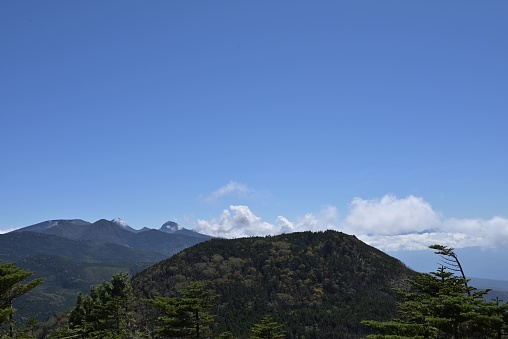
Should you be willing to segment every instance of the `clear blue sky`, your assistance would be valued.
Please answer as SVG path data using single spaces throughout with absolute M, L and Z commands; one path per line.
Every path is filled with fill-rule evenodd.
M 389 248 L 390 239 L 402 239 L 401 249 L 427 240 L 407 238 L 427 233 L 433 239 L 455 239 L 449 243 L 456 246 L 508 244 L 508 1 L 492 1 L 138 1 L 1 1 L 0 6 L 0 230 L 8 230 L 50 219 L 79 218 L 91 221 L 121 217 L 134 228 L 158 227 L 168 220 L 217 235 L 241 236 L 291 230 L 333 228 L 359 235 L 380 248 Z

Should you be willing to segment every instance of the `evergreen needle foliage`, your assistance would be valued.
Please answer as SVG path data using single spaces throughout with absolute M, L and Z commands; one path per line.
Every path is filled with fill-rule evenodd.
M 154 308 L 161 314 L 158 318 L 158 324 L 155 331 L 158 336 L 164 338 L 206 338 L 210 336 L 213 317 L 207 310 L 213 305 L 218 296 L 212 294 L 211 290 L 206 289 L 204 284 L 199 282 L 194 282 L 180 291 L 180 297 L 169 298 L 167 297 L 156 297 L 153 299 L 142 300 Z
M 396 314 L 396 296 L 392 289 L 414 273 L 399 261 L 349 235 L 334 231 L 320 232 L 301 232 L 276 236 L 235 239 L 213 239 L 194 246 L 140 273 L 133 278 L 133 287 L 136 295 L 141 299 L 168 298 L 178 297 L 178 291 L 196 281 L 203 282 L 219 296 L 209 311 L 216 314 L 212 335 L 228 332 L 237 337 L 246 338 L 255 324 L 266 315 L 270 315 L 277 323 L 284 324 L 285 336 L 289 338 L 363 338 L 372 331 L 361 324 L 362 319 L 387 320 Z
M 434 338 L 438 339 L 499 338 L 508 335 L 508 304 L 502 304 L 499 299 L 488 301 L 484 298 L 488 290 L 477 290 L 469 285 L 461 263 L 452 248 L 439 245 L 430 246 L 442 257 L 443 265 L 432 273 L 413 273 L 398 261 L 350 236 L 337 232 L 329 231 L 316 233 L 307 232 L 272 237 L 229 240 L 217 239 L 193 247 L 143 272 L 131 281 L 127 273 L 115 274 L 110 281 L 91 288 L 88 296 L 78 294 L 76 304 L 68 316 L 63 316 L 54 322 L 58 328 L 49 337 L 47 333 L 36 334 L 37 323 L 34 319 L 15 331 L 12 322 L 12 300 L 39 285 L 43 279 L 36 279 L 24 284 L 20 283 L 32 274 L 11 264 L 0 265 L 0 321 L 8 325 L 0 338 L 101 338 L 124 339 L 173 338 L 203 339 L 207 338 L 236 339 L 366 338 L 375 339 Z M 361 322 L 360 317 L 374 319 Z
M 397 305 L 399 317 L 389 321 L 363 321 L 365 325 L 377 329 L 381 334 L 371 335 L 367 338 L 375 339 L 382 338 L 477 338 L 500 338 L 506 330 L 507 306 L 500 304 L 499 300 L 488 302 L 483 297 L 489 290 L 477 290 L 469 286 L 461 264 L 453 249 L 439 245 L 434 245 L 429 247 L 438 251 L 435 253 L 441 255 L 446 265 L 440 266 L 436 272 L 426 273 L 417 273 L 414 279 L 408 281 L 410 285 L 410 290 L 395 290 L 404 300 Z
M 251 331 L 252 335 L 251 339 L 281 339 L 285 338 L 284 330 L 283 332 L 282 328 L 283 326 L 274 321 L 270 315 L 265 315 L 259 324 L 255 324 Z
M 106 338 L 130 338 L 135 331 L 135 327 L 132 307 L 134 300 L 130 279 L 127 273 L 122 272 L 113 276 L 110 282 L 104 282 L 99 286 L 93 286 L 90 291 L 90 294 L 86 297 L 79 293 L 77 299 L 76 305 L 69 315 L 69 328 L 60 331 L 59 337 L 70 337 L 76 334 L 84 338 L 91 338 L 95 337 Z
M 33 273 L 18 267 L 13 263 L 8 263 L 6 264 L 0 264 L 0 330 L 2 325 L 8 323 L 8 329 L 9 337 L 15 337 L 13 315 L 16 311 L 12 304 L 14 299 L 21 296 L 30 291 L 43 282 L 44 278 L 38 278 L 24 284 L 22 282 L 32 275 Z

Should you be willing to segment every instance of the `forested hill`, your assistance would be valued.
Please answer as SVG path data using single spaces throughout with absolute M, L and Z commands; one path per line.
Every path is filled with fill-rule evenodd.
M 42 277 L 46 279 L 42 284 L 25 296 L 16 299 L 14 306 L 20 310 L 16 315 L 19 319 L 25 319 L 30 315 L 39 320 L 43 320 L 55 313 L 65 311 L 75 303 L 77 292 L 86 293 L 92 285 L 99 285 L 104 280 L 109 280 L 111 276 L 123 271 L 133 274 L 188 247 L 212 237 L 183 228 L 174 222 L 167 222 L 159 229 L 148 229 L 136 230 L 116 219 L 110 221 L 102 219 L 93 223 L 78 219 L 59 219 L 46 221 L 4 234 L 0 234 L 0 260 L 4 263 L 14 262 L 22 269 L 35 272 L 35 277 Z
M 240 337 L 249 333 L 249 329 L 266 314 L 271 314 L 275 321 L 284 324 L 288 338 L 363 338 L 368 330 L 359 323 L 365 319 L 387 319 L 395 314 L 395 297 L 391 289 L 399 286 L 412 272 L 401 262 L 351 236 L 335 231 L 317 232 L 307 232 L 268 237 L 258 237 L 229 240 L 223 239 L 214 239 L 196 245 L 143 271 L 134 277 L 133 284 L 136 294 L 143 298 L 158 296 L 174 296 L 177 291 L 192 281 L 204 281 L 220 296 L 213 311 L 216 315 L 216 334 L 227 330 Z

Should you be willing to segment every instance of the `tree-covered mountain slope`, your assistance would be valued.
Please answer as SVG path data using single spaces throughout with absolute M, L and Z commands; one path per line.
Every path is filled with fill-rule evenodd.
M 22 318 L 28 315 L 35 316 L 39 320 L 44 320 L 55 312 L 64 311 L 74 304 L 79 291 L 86 293 L 92 285 L 98 285 L 104 280 L 109 280 L 111 276 L 123 271 L 134 274 L 188 247 L 212 238 L 180 227 L 171 233 L 153 229 L 138 231 L 119 223 L 118 220 L 110 221 L 102 219 L 94 223 L 76 219 L 46 221 L 5 234 L 0 234 L 0 260 L 5 263 L 14 262 L 23 269 L 35 272 L 34 276 L 47 278 L 44 282 L 28 294 L 15 302 L 20 311 L 16 315 Z
M 133 286 L 138 298 L 150 298 L 156 296 L 175 296 L 177 291 L 193 281 L 203 281 L 219 295 L 214 310 L 216 316 L 216 333 L 227 331 L 239 336 L 246 336 L 253 325 L 261 320 L 264 315 L 269 314 L 278 322 L 283 324 L 289 338 L 359 338 L 368 333 L 368 329 L 359 324 L 363 319 L 387 319 L 395 314 L 395 296 L 391 289 L 400 286 L 413 272 L 399 261 L 349 235 L 334 231 L 314 233 L 310 232 L 296 233 L 264 238 L 258 237 L 228 240 L 224 239 L 215 239 L 196 245 L 137 274 L 133 279 Z
M 167 257 L 163 254 L 154 251 L 150 252 L 127 247 L 116 244 L 91 241 L 84 241 L 74 240 L 50 234 L 29 232 L 11 232 L 9 233 L 0 235 L 0 260 L 7 261 L 16 261 L 30 257 L 35 257 L 39 255 L 45 255 L 58 256 L 73 261 L 95 263 L 118 262 L 143 262 L 152 263 L 157 262 Z
M 142 251 L 115 244 L 73 240 L 49 234 L 29 232 L 12 232 L 0 235 L 0 260 L 4 263 L 13 262 L 24 269 L 35 273 L 34 278 L 45 278 L 44 282 L 29 293 L 15 301 L 15 305 L 20 311 L 16 315 L 20 317 L 33 316 L 40 320 L 44 320 L 56 312 L 65 311 L 75 303 L 76 296 L 79 291 L 86 292 L 93 285 L 109 279 L 114 274 L 124 271 L 133 274 L 167 257 L 159 253 Z

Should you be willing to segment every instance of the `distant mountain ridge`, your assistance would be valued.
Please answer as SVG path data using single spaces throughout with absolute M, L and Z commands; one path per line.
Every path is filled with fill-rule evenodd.
M 130 231 L 135 232 L 139 232 L 139 230 L 136 230 L 130 226 L 122 219 L 117 217 L 112 220 L 111 221 L 116 224 Z
M 105 219 L 101 219 L 93 223 L 88 222 L 80 219 L 73 219 L 69 220 L 65 219 L 47 221 L 12 231 L 17 233 L 24 232 L 30 232 L 50 234 L 68 239 L 82 241 L 91 241 L 115 244 L 135 249 L 169 256 L 178 252 L 183 249 L 205 240 L 211 239 L 213 237 L 187 229 L 176 223 L 171 221 L 165 222 L 159 230 L 146 228 L 140 230 L 136 230 L 129 226 L 121 218 L 117 218 L 110 221 Z
M 42 222 L 29 226 L 18 229 L 11 232 L 11 233 L 16 232 L 23 232 L 27 231 L 34 232 L 43 232 L 51 228 L 60 224 L 79 225 L 87 225 L 91 223 L 80 219 L 61 219 L 59 220 L 50 220 Z
M 198 243 L 211 239 L 212 237 L 185 228 L 174 222 L 166 222 L 160 230 L 145 228 L 136 231 L 120 218 L 109 220 L 101 219 L 93 223 L 79 219 L 62 219 L 45 221 L 0 235 L 0 262 L 15 262 L 24 269 L 35 272 L 35 276 L 47 278 L 45 282 L 25 297 L 19 298 L 20 308 L 29 311 L 41 321 L 58 311 L 63 311 L 74 304 L 78 290 L 86 294 L 91 286 L 99 284 L 104 280 L 109 280 L 111 276 L 122 271 L 126 271 L 133 274 Z M 30 298 L 30 311 L 21 305 Z M 23 317 L 23 311 L 18 313 Z
M 164 223 L 159 230 L 159 231 L 171 234 L 183 234 L 197 237 L 201 237 L 210 238 L 210 236 L 202 234 L 199 233 L 192 230 L 187 229 L 177 223 L 172 221 L 167 221 L 169 222 Z

